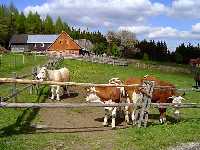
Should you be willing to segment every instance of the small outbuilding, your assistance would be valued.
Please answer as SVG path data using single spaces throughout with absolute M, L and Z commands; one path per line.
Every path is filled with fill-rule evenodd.
M 46 50 L 58 36 L 59 35 L 49 34 L 50 35 L 42 34 L 31 35 L 25 34 L 15 34 L 17 35 L 13 35 L 11 39 L 10 38 L 9 46 L 11 50 L 11 52 L 29 52 L 33 51 L 40 52 L 45 52 Z
M 48 47 L 47 52 L 47 53 L 51 54 L 55 54 L 58 55 L 58 54 L 63 56 L 72 55 L 79 55 L 82 48 L 65 32 L 62 32 L 50 46 Z

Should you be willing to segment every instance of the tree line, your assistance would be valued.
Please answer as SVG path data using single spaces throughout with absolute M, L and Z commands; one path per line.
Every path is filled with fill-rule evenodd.
M 149 40 L 151 41 L 144 40 L 140 41 L 136 38 L 136 34 L 129 31 L 118 31 L 116 32 L 112 31 L 108 31 L 104 36 L 100 31 L 94 32 L 90 32 L 87 30 L 82 30 L 78 28 L 71 27 L 59 17 L 55 21 L 48 15 L 43 19 L 41 19 L 40 15 L 36 12 L 37 13 L 29 12 L 26 17 L 23 12 L 18 11 L 16 7 L 12 3 L 8 6 L 4 5 L 0 5 L 0 45 L 4 47 L 8 48 L 9 41 L 13 34 L 58 34 L 65 30 L 73 39 L 87 39 L 91 41 L 94 45 L 92 49 L 93 52 L 98 55 L 104 54 L 104 53 L 110 56 L 120 57 L 141 59 L 145 60 L 182 63 L 188 63 L 191 58 L 196 58 L 200 57 L 200 45 L 194 46 L 190 44 L 182 44 L 178 46 L 174 52 L 170 52 L 165 41 L 159 41 Z

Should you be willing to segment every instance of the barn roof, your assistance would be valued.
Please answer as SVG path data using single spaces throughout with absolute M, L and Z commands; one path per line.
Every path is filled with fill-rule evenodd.
M 59 35 L 28 35 L 28 38 L 27 43 L 52 43 L 57 39 Z
M 10 40 L 9 44 L 16 43 L 14 44 L 18 44 L 27 43 L 28 35 L 26 34 L 16 34 L 15 36 L 14 34 Z

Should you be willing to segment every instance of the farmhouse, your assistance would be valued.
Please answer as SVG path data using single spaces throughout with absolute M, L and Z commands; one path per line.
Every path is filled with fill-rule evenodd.
M 62 32 L 52 44 L 48 47 L 47 52 L 50 54 L 60 54 L 64 56 L 69 55 L 79 55 L 82 48 L 65 32 Z
M 56 34 L 44 35 L 39 34 L 37 35 L 19 34 L 13 35 L 11 39 L 10 38 L 9 46 L 11 50 L 11 52 L 32 52 L 30 51 L 43 52 L 54 53 L 58 54 L 62 53 L 62 55 L 76 55 L 81 54 L 85 51 L 89 51 L 92 49 L 93 45 L 91 42 L 91 41 L 84 39 L 74 40 L 65 32 L 63 32 L 59 35 Z
M 11 52 L 22 52 L 39 51 L 46 51 L 46 50 L 49 46 L 58 36 L 59 35 L 32 35 L 24 34 L 20 34 L 18 35 L 13 35 L 9 43 L 9 46 L 11 50 Z

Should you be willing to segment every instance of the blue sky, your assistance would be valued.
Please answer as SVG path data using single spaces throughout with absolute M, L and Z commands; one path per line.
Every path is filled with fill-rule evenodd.
M 136 33 L 137 38 L 141 40 L 145 38 L 151 40 L 166 40 L 171 50 L 174 50 L 175 47 L 182 42 L 197 44 L 200 39 L 200 1 L 198 0 L 15 0 L 13 2 L 15 6 L 26 14 L 30 11 L 36 12 L 37 11 L 43 19 L 48 14 L 52 16 L 54 20 L 59 16 L 65 21 L 71 25 L 76 27 L 80 27 L 83 29 L 89 28 L 90 31 L 99 30 L 105 34 L 109 30 L 119 31 L 120 30 L 129 30 Z M 1 4 L 8 4 L 11 2 L 8 0 L 0 0 Z

